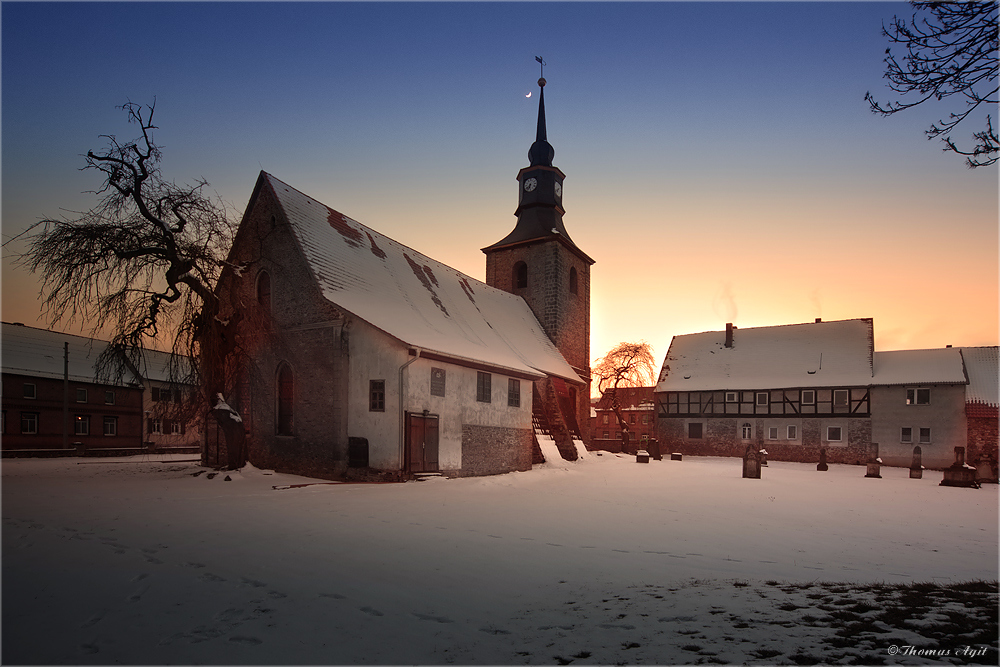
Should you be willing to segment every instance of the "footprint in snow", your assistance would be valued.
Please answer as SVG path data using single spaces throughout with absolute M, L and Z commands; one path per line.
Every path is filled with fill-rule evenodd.
M 346 599 L 346 596 L 338 593 L 319 593 L 319 596 L 328 598 L 337 599 Z
M 234 636 L 229 638 L 230 642 L 249 645 L 260 645 L 263 641 L 255 637 Z
M 414 612 L 413 615 L 419 619 L 427 621 L 431 621 L 443 624 L 455 622 L 451 619 L 444 617 L 418 613 Z
M 360 612 L 361 611 L 372 616 L 380 617 L 384 615 L 383 613 L 373 608 L 366 606 L 360 608 Z

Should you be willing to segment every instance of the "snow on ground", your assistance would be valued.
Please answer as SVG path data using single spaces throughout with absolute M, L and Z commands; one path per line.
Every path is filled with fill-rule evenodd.
M 942 664 L 937 658 L 888 654 L 891 639 L 913 643 L 931 636 L 924 626 L 943 627 L 936 614 L 965 608 L 960 599 L 933 597 L 925 590 L 894 589 L 911 608 L 916 595 L 936 602 L 898 625 L 906 632 L 843 639 L 844 624 L 869 620 L 876 634 L 887 616 L 873 617 L 891 594 L 873 585 L 996 580 L 998 564 L 997 485 L 974 490 L 938 486 L 942 473 L 928 470 L 922 480 L 910 480 L 906 469 L 882 468 L 883 479 L 866 479 L 864 467 L 834 465 L 824 474 L 807 464 L 771 462 L 759 480 L 742 480 L 739 458 L 697 458 L 636 464 L 634 457 L 603 454 L 569 464 L 486 478 L 439 479 L 401 484 L 335 484 L 247 467 L 227 481 L 192 462 L 156 458 L 3 460 L 3 663 L 444 664 L 778 662 L 839 661 Z M 996 632 L 996 617 L 973 609 L 961 622 Z M 958 651 L 977 637 L 955 633 L 942 648 Z

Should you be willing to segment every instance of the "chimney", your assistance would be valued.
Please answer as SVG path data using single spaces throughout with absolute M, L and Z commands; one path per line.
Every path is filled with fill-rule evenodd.
M 822 319 L 820 318 L 815 318 L 815 323 L 821 323 L 822 321 Z
M 726 323 L 726 329 L 725 348 L 733 348 L 733 323 Z

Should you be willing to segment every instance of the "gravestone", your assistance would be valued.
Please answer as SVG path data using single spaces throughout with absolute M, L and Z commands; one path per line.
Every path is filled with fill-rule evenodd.
M 868 455 L 866 478 L 881 478 L 880 471 L 881 460 L 878 453 L 879 449 L 878 443 L 870 443 L 869 448 L 869 457 Z
M 758 452 L 752 445 L 748 445 L 743 456 L 743 469 L 742 478 L 761 479 L 761 469 Z
M 920 446 L 915 446 L 913 450 L 913 456 L 910 468 L 909 477 L 915 479 L 921 479 L 924 467 L 922 465 L 922 454 Z
M 763 448 L 759 450 L 759 460 L 761 466 L 767 466 L 768 464 L 767 460 L 768 452 Z
M 948 468 L 944 470 L 944 477 L 940 485 L 943 486 L 948 486 L 972 488 L 979 488 L 980 486 L 976 479 L 976 468 L 965 463 L 965 447 L 955 447 L 955 462 Z
M 638 450 L 636 456 L 636 463 L 649 463 L 649 453 L 645 450 Z
M 817 466 L 817 471 L 828 471 L 827 457 L 827 453 L 825 447 L 820 450 L 820 458 L 819 462 Z
M 647 446 L 646 448 L 649 453 L 650 457 L 654 460 L 658 461 L 662 460 L 662 457 L 658 440 L 654 438 L 652 438 L 647 441 Z
M 682 461 L 682 453 L 676 452 L 674 452 L 670 454 L 670 460 L 673 461 Z

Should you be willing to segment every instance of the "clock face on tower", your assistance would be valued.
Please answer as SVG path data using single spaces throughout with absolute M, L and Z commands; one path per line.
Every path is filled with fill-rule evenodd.
M 525 180 L 524 185 L 524 190 L 527 192 L 532 192 L 537 186 L 537 179 L 533 177 Z
M 554 190 L 555 194 L 557 197 L 561 197 L 562 193 L 562 188 L 561 184 L 557 181 L 554 185 Z

